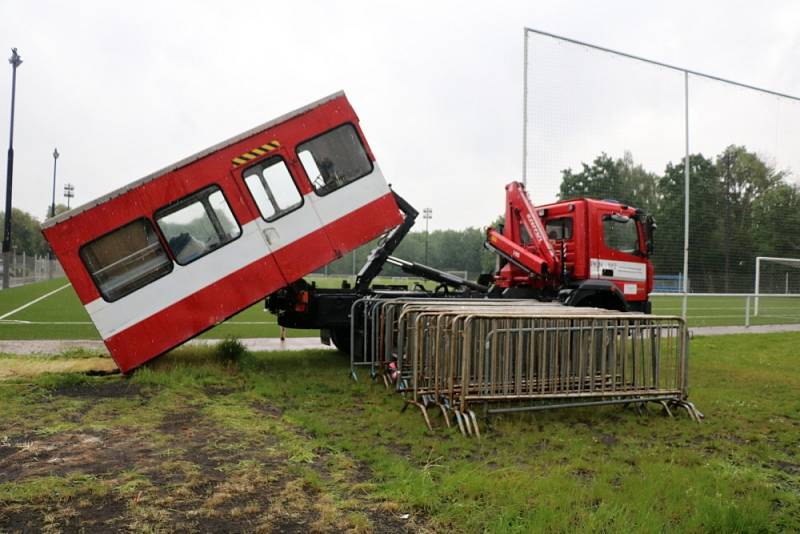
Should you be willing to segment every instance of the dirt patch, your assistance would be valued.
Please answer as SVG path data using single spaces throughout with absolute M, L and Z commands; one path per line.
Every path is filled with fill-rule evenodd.
M 373 474 L 369 467 L 346 455 L 317 449 L 312 463 L 289 459 L 290 444 L 282 442 L 281 433 L 246 434 L 204 416 L 205 400 L 166 415 L 153 427 L 120 426 L 105 430 L 85 428 L 43 436 L 35 434 L 0 438 L 0 483 L 10 483 L 12 488 L 32 487 L 34 492 L 12 490 L 0 496 L 0 532 L 164 531 L 223 532 L 336 532 L 348 530 L 385 533 L 417 531 L 413 517 L 402 514 L 389 504 L 370 499 Z M 145 396 L 147 392 L 125 380 L 100 380 L 55 386 L 41 402 L 49 402 L 57 395 L 85 400 L 88 407 L 109 398 Z M 257 412 L 300 439 L 313 439 L 308 433 L 283 421 L 281 409 L 260 402 Z M 213 396 L 226 395 L 233 391 L 219 390 Z
M 142 388 L 138 384 L 134 384 L 126 380 L 112 379 L 114 380 L 59 385 L 51 390 L 53 395 L 58 395 L 75 398 L 85 398 L 98 399 L 142 396 Z
M 56 434 L 42 437 L 28 436 L 0 442 L 0 483 L 14 481 L 43 476 L 62 476 L 72 473 L 99 475 L 124 469 L 128 466 L 145 464 L 152 451 L 144 441 L 129 429 L 119 428 L 112 431 L 96 432 L 73 432 Z
M 793 463 L 779 460 L 775 460 L 772 464 L 776 467 L 781 471 L 790 475 L 800 475 L 800 465 Z
M 601 443 L 607 447 L 611 447 L 616 446 L 618 442 L 617 438 L 613 435 L 605 433 L 600 433 L 596 439 Z
M 0 528 L 7 529 L 2 532 L 51 532 L 72 533 L 95 532 L 109 532 L 122 530 L 124 517 L 127 505 L 124 500 L 109 495 L 80 503 L 76 502 L 74 507 L 67 505 L 56 510 L 49 512 L 39 508 L 13 506 L 0 506 Z

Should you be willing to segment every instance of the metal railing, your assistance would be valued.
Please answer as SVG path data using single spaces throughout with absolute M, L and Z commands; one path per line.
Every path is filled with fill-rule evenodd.
M 382 376 L 388 387 L 392 382 L 405 399 L 406 405 L 419 408 L 429 429 L 433 429 L 428 409 L 440 410 L 449 428 L 453 417 L 462 434 L 481 436 L 474 406 L 482 406 L 484 415 L 580 406 L 592 406 L 625 403 L 639 407 L 655 401 L 671 416 L 673 407 L 685 409 L 691 418 L 699 422 L 703 416 L 688 400 L 688 334 L 685 321 L 679 317 L 661 317 L 588 308 L 571 308 L 557 304 L 508 301 L 367 298 L 353 305 L 353 342 L 363 332 L 359 356 L 350 356 L 353 376 L 358 366 L 369 366 L 373 377 Z

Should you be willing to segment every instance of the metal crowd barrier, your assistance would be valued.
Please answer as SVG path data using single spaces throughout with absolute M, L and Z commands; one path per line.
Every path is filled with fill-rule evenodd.
M 684 408 L 692 419 L 699 422 L 703 416 L 688 400 L 688 332 L 683 318 L 618 312 L 592 308 L 574 308 L 552 303 L 467 299 L 385 299 L 369 297 L 353 304 L 352 342 L 362 333 L 359 359 L 352 345 L 351 366 L 354 377 L 357 366 L 369 366 L 373 377 L 382 376 L 387 386 L 394 383 L 397 391 L 404 395 L 407 406 L 419 407 L 428 427 L 432 429 L 428 409 L 439 408 L 449 428 L 452 415 L 462 434 L 481 436 L 474 406 L 482 406 L 484 415 L 569 407 L 627 403 L 639 408 L 650 402 L 658 403 L 671 417 L 671 408 Z

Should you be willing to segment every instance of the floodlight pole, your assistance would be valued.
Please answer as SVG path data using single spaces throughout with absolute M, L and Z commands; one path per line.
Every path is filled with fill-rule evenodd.
M 12 88 L 9 144 L 7 166 L 6 195 L 4 225 L 4 233 L 2 249 L 3 255 L 2 289 L 9 289 L 9 269 L 11 261 L 11 227 L 13 160 L 14 155 L 13 146 L 13 141 L 15 110 L 16 70 L 22 62 L 21 58 L 18 54 L 16 48 L 12 48 L 12 55 L 8 62 L 12 65 Z
M 56 182 L 57 164 L 57 160 L 60 155 L 56 147 L 53 153 L 53 176 L 52 199 L 51 204 L 50 217 L 55 217 L 55 198 Z
M 425 208 L 423 211 L 423 217 L 426 223 L 425 230 L 426 235 L 425 240 L 425 265 L 428 265 L 429 235 L 429 221 L 432 217 L 432 208 Z
M 688 292 L 689 286 L 688 265 L 689 243 L 690 175 L 690 154 L 689 131 L 689 72 L 684 70 L 685 108 L 685 150 L 684 173 L 685 182 L 684 215 L 684 237 L 683 268 L 682 291 L 683 295 L 682 306 L 682 316 L 685 320 L 687 316 Z
M 523 185 L 527 186 L 527 145 L 528 123 L 528 58 L 529 36 L 529 31 L 527 27 L 524 27 L 524 57 L 523 80 L 523 121 L 522 152 L 522 181 Z
M 68 183 L 64 185 L 64 196 L 67 200 L 67 208 L 69 211 L 71 204 L 71 200 L 74 196 L 74 187 L 72 184 Z

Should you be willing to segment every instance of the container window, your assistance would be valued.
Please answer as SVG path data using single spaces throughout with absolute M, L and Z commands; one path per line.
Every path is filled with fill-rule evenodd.
M 212 186 L 191 195 L 157 212 L 155 218 L 158 225 L 162 232 L 177 263 L 184 265 L 192 262 L 232 241 L 241 235 L 241 229 L 235 219 L 228 203 L 218 186 Z
M 245 182 L 263 218 L 269 221 L 274 220 L 302 205 L 303 199 L 284 161 L 279 158 L 273 158 L 247 169 L 243 174 Z
M 151 222 L 143 218 L 132 222 L 109 233 L 80 248 L 80 257 L 104 299 L 108 301 L 115 301 L 131 293 L 153 281 L 169 273 L 173 269 L 173 264 L 163 247 Z
M 322 196 L 334 191 L 370 173 L 373 167 L 355 128 L 352 124 L 345 124 L 327 132 L 315 138 L 298 145 L 298 157 L 318 195 Z

